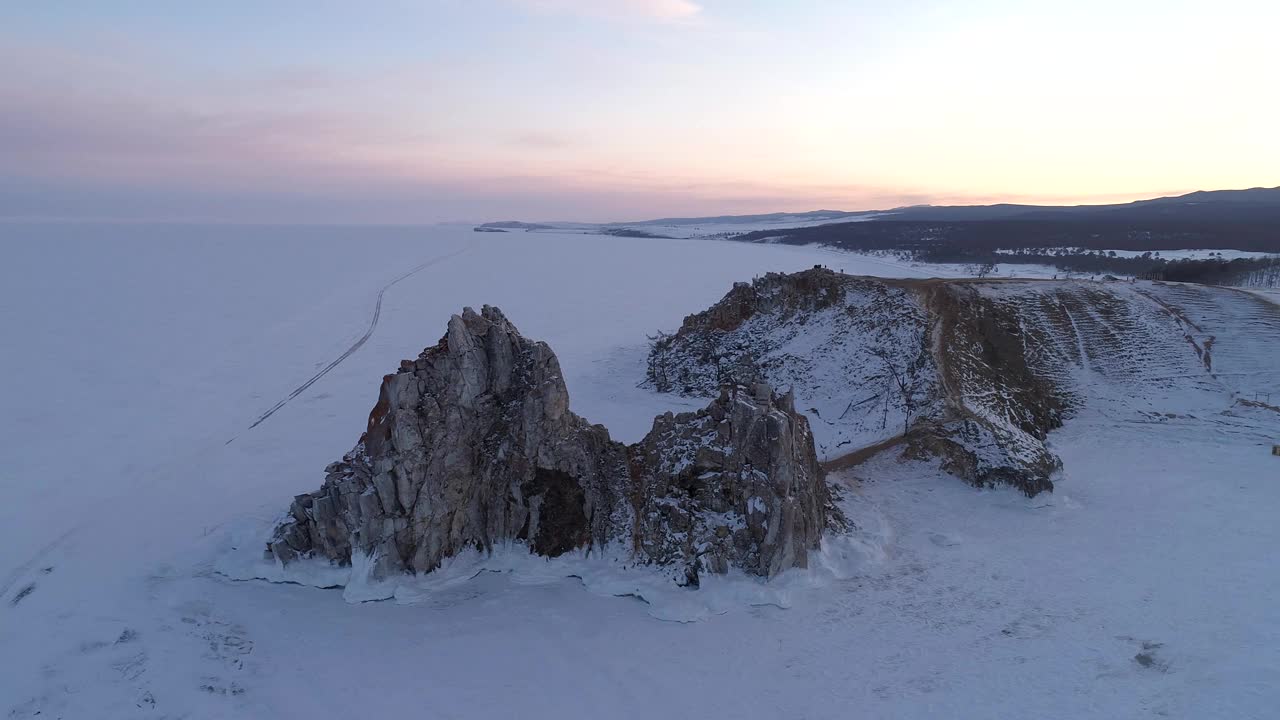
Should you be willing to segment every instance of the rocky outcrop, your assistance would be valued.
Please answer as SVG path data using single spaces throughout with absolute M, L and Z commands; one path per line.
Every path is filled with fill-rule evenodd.
M 1179 284 L 1062 280 L 961 279 L 896 280 L 852 276 L 819 268 L 791 274 L 772 273 L 734 286 L 718 304 L 686 318 L 677 332 L 656 337 L 649 358 L 647 383 L 655 390 L 710 397 L 722 381 L 763 382 L 794 389 L 796 406 L 810 417 L 818 453 L 829 467 L 849 467 L 892 447 L 913 458 L 936 459 L 945 470 L 977 486 L 1010 485 L 1029 495 L 1051 490 L 1063 463 L 1048 447 L 1049 434 L 1072 417 L 1103 416 L 1138 423 L 1162 423 L 1186 411 L 1186 398 L 1230 398 L 1226 412 L 1243 400 L 1241 390 L 1280 378 L 1270 348 L 1277 326 L 1271 306 L 1239 292 Z M 1215 341 L 1224 317 L 1251 329 L 1233 334 L 1230 343 Z
M 554 556 L 582 548 L 616 548 L 639 562 L 674 568 L 676 576 L 694 582 L 702 571 L 725 572 L 732 566 L 765 577 L 804 564 L 829 522 L 829 494 L 807 424 L 787 399 L 762 388 L 730 387 L 703 412 L 659 416 L 650 435 L 632 448 L 611 440 L 605 427 L 590 424 L 570 411 L 568 394 L 556 357 L 545 343 L 525 339 L 498 309 L 486 306 L 479 314 L 469 309 L 451 319 L 444 339 L 384 378 L 366 430 L 353 450 L 329 468 L 321 490 L 298 496 L 268 545 L 268 555 L 287 565 L 301 557 L 320 557 L 344 565 L 359 557 L 373 579 L 431 571 L 466 547 L 486 551 L 503 542 L 524 541 L 535 554 Z
M 791 274 L 771 273 L 750 283 L 737 283 L 717 305 L 686 318 L 678 333 L 657 337 L 650 354 L 647 383 L 657 390 L 704 396 L 726 377 L 739 382 L 761 381 L 794 388 L 798 403 L 813 416 L 820 452 L 832 461 L 897 439 L 905 442 L 908 455 L 941 458 L 948 471 L 975 485 L 1011 484 L 1030 496 L 1049 489 L 1061 463 L 1043 444 L 1048 432 L 1059 425 L 1068 400 L 1063 388 L 1032 366 L 1016 313 L 965 285 L 936 281 L 906 281 L 848 276 L 821 268 Z
M 708 408 L 692 413 L 659 415 L 651 432 L 632 449 L 632 463 L 638 483 L 637 534 L 643 555 L 660 564 L 678 562 L 690 569 L 722 573 L 733 567 L 769 578 L 788 568 L 807 566 L 808 551 L 816 546 L 828 525 L 840 526 L 839 512 L 830 507 L 831 496 L 814 451 L 813 439 L 806 419 L 795 412 L 792 395 L 777 396 L 767 385 L 759 384 L 749 390 L 744 386 L 728 386 Z
M 1071 389 L 1051 372 L 1044 361 L 1057 353 L 1039 344 L 1042 339 L 1028 332 L 1023 313 L 1027 308 L 1024 302 L 995 302 L 974 284 L 936 282 L 920 286 L 918 295 L 930 316 L 940 338 L 933 359 L 943 391 L 940 412 L 922 418 L 907 436 L 906 454 L 919 458 L 937 457 L 946 471 L 978 486 L 1012 485 L 1030 496 L 1053 489 L 1052 477 L 1062 469 L 1061 460 L 1044 445 L 1050 431 L 1059 427 L 1073 400 Z
M 909 288 L 877 279 L 853 277 L 821 269 L 792 274 L 770 273 L 750 283 L 737 283 L 724 299 L 705 311 L 687 317 L 677 333 L 656 337 L 648 362 L 647 383 L 657 391 L 711 397 L 722 383 L 767 381 L 774 386 L 794 388 L 799 408 L 811 417 L 820 455 L 831 457 L 901 435 L 919 418 L 935 412 L 941 405 L 942 387 L 933 358 L 933 322 Z
M 902 438 L 905 442 L 902 456 L 922 460 L 937 459 L 944 471 L 978 487 L 1013 486 L 1030 497 L 1054 489 L 1052 478 L 1062 467 L 1061 460 L 1046 447 L 1041 439 L 966 415 L 942 420 L 921 422 Z
M 628 472 L 625 446 L 611 440 L 605 427 L 592 425 L 570 411 L 568 395 L 556 357 L 546 344 L 524 339 L 498 309 L 487 306 L 478 314 L 469 309 L 451 319 L 444 339 L 384 379 L 366 431 L 353 451 L 326 469 L 327 478 L 320 492 L 298 496 L 270 548 L 274 556 L 287 563 L 299 554 L 314 553 L 347 563 L 355 551 L 372 559 L 379 577 L 402 571 L 427 572 L 468 546 L 488 550 L 502 540 L 521 539 L 548 556 L 593 543 L 601 544 L 623 537 L 631 514 L 626 488 L 617 481 Z

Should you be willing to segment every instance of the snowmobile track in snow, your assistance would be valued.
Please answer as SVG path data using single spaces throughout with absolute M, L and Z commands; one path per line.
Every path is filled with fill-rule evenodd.
M 338 357 L 260 416 L 248 427 L 251 431 L 306 390 L 362 347 L 375 331 L 380 317 L 384 295 L 388 289 L 426 268 L 452 258 L 462 253 L 465 249 L 428 260 L 396 278 L 380 289 L 378 293 L 374 312 L 367 331 Z M 235 438 L 226 443 L 230 444 Z
M 467 251 L 464 249 L 429 259 L 391 280 L 378 291 L 374 313 L 366 332 L 337 358 L 327 365 L 271 408 L 250 425 L 249 429 L 255 428 L 335 368 L 364 345 L 376 329 L 380 316 L 385 292 L 397 284 L 427 268 L 443 262 Z M 11 571 L 0 584 L 0 597 L 6 596 L 13 586 L 30 572 L 35 565 L 59 547 L 88 523 L 81 523 L 69 529 L 57 538 L 40 549 L 26 561 Z M 27 591 L 19 598 L 11 598 L 11 606 L 16 607 L 31 591 Z M 238 435 L 226 441 L 223 445 L 229 445 L 237 439 Z

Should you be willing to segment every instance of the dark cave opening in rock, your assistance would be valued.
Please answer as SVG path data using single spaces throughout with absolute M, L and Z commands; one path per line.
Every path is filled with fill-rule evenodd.
M 520 535 L 530 541 L 535 552 L 540 555 L 555 557 L 585 545 L 590 541 L 590 529 L 585 510 L 585 493 L 577 478 L 565 472 L 538 467 L 535 471 L 535 478 L 522 489 L 528 498 L 542 496 L 539 512 L 539 520 L 534 537 L 528 537 L 528 526 Z

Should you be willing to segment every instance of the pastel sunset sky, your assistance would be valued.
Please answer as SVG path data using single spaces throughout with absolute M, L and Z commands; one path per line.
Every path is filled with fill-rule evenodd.
M 0 218 L 392 223 L 504 219 L 605 221 L 677 215 L 881 208 L 914 203 L 1106 202 L 1190 191 L 1280 184 L 1280 3 L 1269 1 L 1091 0 L 898 0 L 393 0 L 362 2 L 271 0 L 68 0 L 61 2 L 4 2 L 0 21 Z

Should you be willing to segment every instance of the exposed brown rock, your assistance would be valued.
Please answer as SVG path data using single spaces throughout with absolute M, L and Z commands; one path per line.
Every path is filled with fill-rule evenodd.
M 591 424 L 569 411 L 567 393 L 556 357 L 545 344 L 524 339 L 498 309 L 487 306 L 478 314 L 469 309 L 451 319 L 446 337 L 395 373 L 384 378 L 365 434 L 352 452 L 328 467 L 324 487 L 317 493 L 299 496 L 270 546 L 275 557 L 287 562 L 298 554 L 313 553 L 348 563 L 354 550 L 374 558 L 380 576 L 402 571 L 427 572 L 467 546 L 488 550 L 501 540 L 524 539 L 551 556 L 593 542 L 602 544 L 621 537 L 631 508 L 617 479 L 627 473 L 625 447 L 611 440 L 605 427 Z
M 795 412 L 792 395 L 777 396 L 768 386 L 725 388 L 711 406 L 693 413 L 659 415 L 647 437 L 631 449 L 638 480 L 637 534 L 644 554 L 662 563 L 696 556 L 698 563 L 683 563 L 694 569 L 722 573 L 732 566 L 769 578 L 790 567 L 806 567 L 809 550 L 816 547 L 829 522 L 839 523 L 838 512 L 828 512 L 831 495 L 817 460 L 807 420 Z

